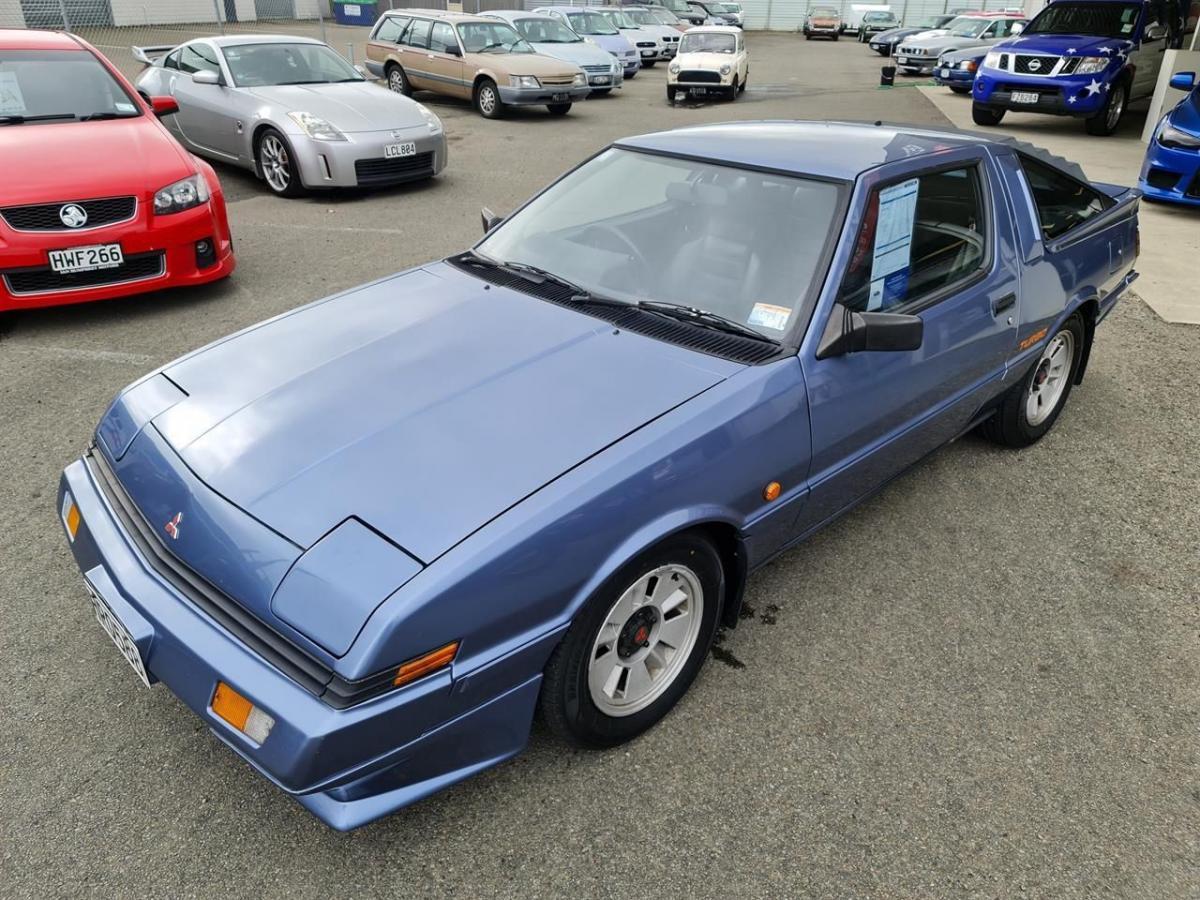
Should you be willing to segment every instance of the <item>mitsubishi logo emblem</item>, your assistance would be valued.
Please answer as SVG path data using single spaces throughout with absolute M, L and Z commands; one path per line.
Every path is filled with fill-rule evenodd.
M 63 224 L 70 228 L 79 228 L 85 225 L 88 220 L 88 215 L 85 209 L 78 204 L 70 203 L 62 206 L 59 211 L 59 217 Z
M 165 524 L 164 529 L 173 540 L 177 540 L 180 533 L 180 527 L 183 516 L 183 512 L 178 512 L 174 517 Z

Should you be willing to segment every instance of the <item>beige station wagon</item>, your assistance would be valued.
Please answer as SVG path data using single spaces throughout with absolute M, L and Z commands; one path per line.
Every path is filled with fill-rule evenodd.
M 415 90 L 426 90 L 470 100 L 485 118 L 498 118 L 508 106 L 546 105 L 553 115 L 567 114 L 574 100 L 584 99 L 590 91 L 585 73 L 577 66 L 539 54 L 506 22 L 494 18 L 432 10 L 405 10 L 388 11 L 379 19 L 368 40 L 366 67 L 371 73 L 386 80 L 390 89 L 409 96 Z

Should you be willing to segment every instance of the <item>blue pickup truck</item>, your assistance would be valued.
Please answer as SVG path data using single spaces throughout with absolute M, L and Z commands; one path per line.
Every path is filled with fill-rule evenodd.
M 973 83 L 973 120 L 980 126 L 995 126 L 1009 110 L 1082 117 L 1089 135 L 1112 135 L 1130 102 L 1150 97 L 1154 92 L 1167 44 L 1170 24 L 1160 20 L 1159 3 L 1136 0 L 1054 0 L 1029 23 L 1020 36 L 991 47 Z
M 1051 430 L 1087 366 L 1094 331 L 1135 276 L 1139 191 L 1088 182 L 1078 167 L 1008 138 L 859 124 L 778 122 L 715 124 L 626 138 L 600 151 L 504 219 L 484 215 L 485 237 L 470 249 L 290 312 L 176 361 L 135 384 L 110 406 L 85 457 L 66 468 L 55 506 L 96 616 L 144 685 L 161 681 L 235 752 L 334 828 L 354 828 L 509 758 L 526 746 L 535 709 L 562 740 L 597 748 L 617 746 L 651 727 L 678 702 L 705 661 L 719 624 L 736 625 L 746 576 L 865 499 L 937 447 L 976 426 L 1000 445 L 1027 447 Z M 126 716 L 115 725 L 131 743 L 139 723 Z M 977 502 L 1043 502 L 1019 493 Z M 139 757 L 122 753 L 114 764 L 137 769 Z

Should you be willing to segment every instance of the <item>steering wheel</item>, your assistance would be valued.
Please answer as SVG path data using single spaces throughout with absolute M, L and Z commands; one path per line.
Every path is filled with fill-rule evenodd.
M 631 263 L 636 263 L 640 270 L 639 276 L 648 276 L 653 271 L 640 249 L 624 234 L 616 228 L 610 225 L 600 224 L 592 224 L 585 229 L 581 236 L 603 249 L 615 250 L 626 254 Z M 611 246 L 615 243 L 616 247 Z

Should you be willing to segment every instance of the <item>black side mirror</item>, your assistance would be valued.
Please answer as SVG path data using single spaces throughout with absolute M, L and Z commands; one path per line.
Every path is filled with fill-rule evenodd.
M 822 359 L 855 352 L 888 351 L 912 351 L 920 348 L 923 341 L 923 321 L 919 316 L 885 312 L 857 312 L 837 303 L 829 319 L 817 350 L 817 358 Z
M 443 52 L 447 55 L 462 57 L 462 51 L 458 45 L 448 45 Z
M 495 214 L 489 209 L 485 207 L 481 209 L 481 219 L 483 230 L 485 234 L 492 230 L 502 222 L 503 218 Z

